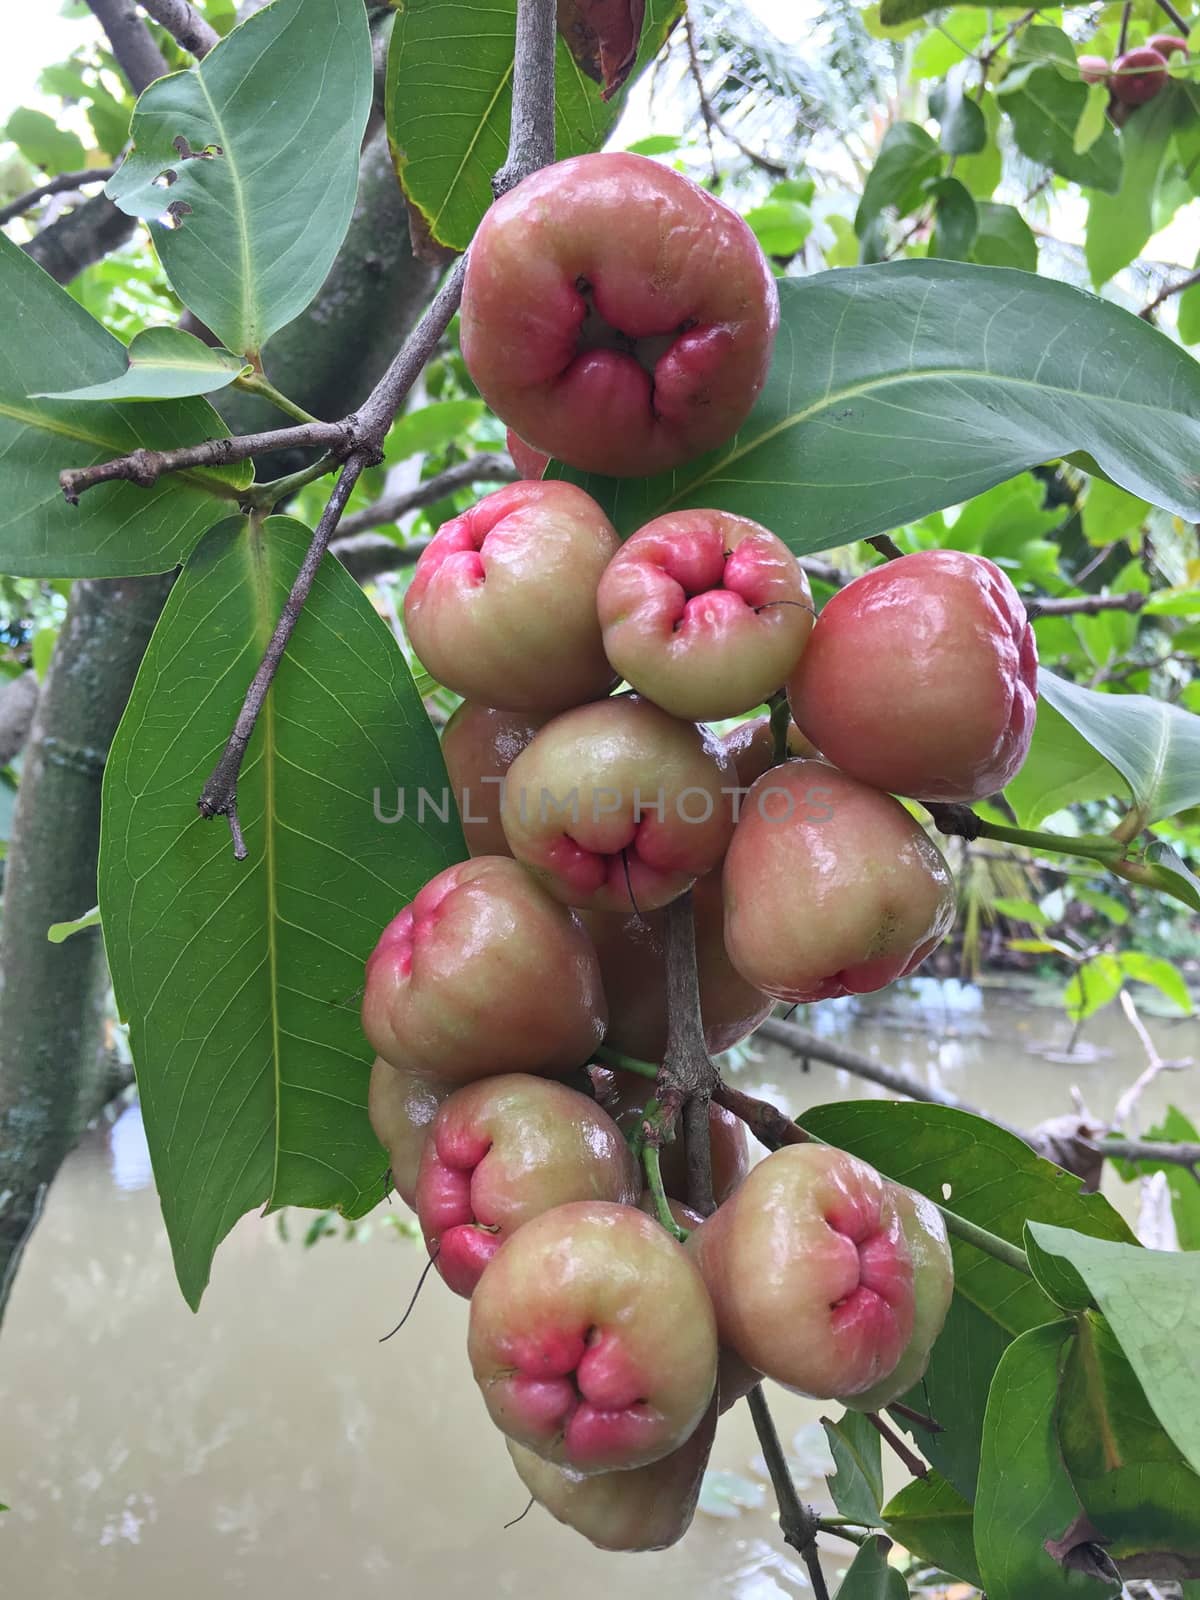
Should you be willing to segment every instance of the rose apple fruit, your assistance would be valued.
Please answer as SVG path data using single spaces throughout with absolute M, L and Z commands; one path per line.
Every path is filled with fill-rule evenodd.
M 1146 39 L 1146 47 L 1155 51 L 1168 62 L 1171 55 L 1175 53 L 1182 53 L 1185 57 L 1189 52 L 1188 41 L 1179 35 L 1155 34 Z
M 769 716 L 761 716 L 738 724 L 722 735 L 722 742 L 734 765 L 738 786 L 741 791 L 748 791 L 755 781 L 775 765 L 774 734 Z M 786 743 L 788 757 L 816 757 L 819 753 L 816 748 L 800 731 L 793 722 L 789 722 Z
M 765 381 L 778 321 L 778 297 L 772 273 L 754 235 L 738 215 L 683 175 L 646 158 L 626 153 L 598 153 L 571 158 L 533 173 L 492 206 L 475 234 L 465 274 L 461 313 L 461 347 L 469 372 L 489 406 L 530 446 L 583 471 L 615 476 L 645 476 L 666 471 L 727 441 L 746 419 Z
M 923 1378 L 934 1344 L 944 1324 L 954 1290 L 953 1259 L 944 1222 L 936 1205 L 922 1194 L 896 1184 L 890 1185 L 913 1266 L 914 1319 L 912 1332 L 894 1372 L 871 1388 L 842 1400 L 848 1408 L 863 1411 L 879 1411 L 902 1396 Z
M 921 800 L 970 802 L 997 792 L 1018 772 L 1028 750 L 1036 715 L 1037 646 L 1022 603 L 1010 580 L 988 559 L 956 551 L 932 549 L 893 560 L 846 585 L 825 606 L 787 687 L 795 722 L 826 758 L 847 773 L 879 788 Z
M 622 1204 L 635 1204 L 641 1189 L 640 1169 L 613 1118 L 589 1097 L 559 1083 L 521 1073 L 480 1080 L 453 1093 L 441 1108 L 425 1142 L 417 1180 L 416 1209 L 426 1243 L 442 1277 L 454 1292 L 470 1297 L 484 1268 L 506 1239 L 535 1216 L 569 1201 L 602 1200 Z
M 715 1434 L 717 1407 L 713 1401 L 693 1434 L 679 1447 L 651 1464 L 630 1470 L 588 1474 L 555 1465 L 509 1438 L 505 1441 L 518 1476 L 533 1498 L 560 1522 L 576 1530 L 601 1550 L 628 1552 L 660 1550 L 677 1544 L 692 1523 Z
M 521 481 L 490 494 L 460 516 L 444 524 L 421 555 L 404 600 L 404 620 L 411 643 L 426 668 L 440 682 L 470 700 L 512 711 L 556 712 L 606 693 L 615 679 L 604 652 L 595 603 L 599 579 L 619 544 L 618 536 L 599 506 L 584 491 L 568 483 Z
M 389 1155 L 391 1178 L 396 1191 L 405 1204 L 415 1209 L 417 1171 L 426 1139 L 440 1105 L 450 1092 L 450 1087 L 392 1066 L 380 1056 L 372 1066 L 368 1090 L 368 1114 L 374 1133 Z
M 892 1190 L 873 1168 L 847 1153 L 817 1145 L 789 1145 L 760 1162 L 730 1199 L 689 1236 L 687 1249 L 693 1253 L 713 1301 L 721 1343 L 734 1349 L 750 1366 L 796 1392 L 819 1398 L 853 1395 L 880 1383 L 894 1371 L 912 1334 L 914 1322 L 913 1266 Z
M 1139 106 L 1155 98 L 1166 84 L 1169 77 L 1166 59 L 1157 50 L 1144 46 L 1126 52 L 1115 59 L 1110 80 L 1111 93 L 1116 100 L 1127 106 Z
M 567 711 L 544 726 L 511 765 L 504 784 L 502 822 L 513 855 L 539 877 L 552 894 L 567 904 L 609 911 L 649 911 L 668 903 L 721 861 L 733 827 L 729 796 L 722 791 L 732 767 L 718 740 L 694 724 L 678 720 L 643 698 L 622 695 Z
M 1105 57 L 1093 54 L 1086 54 L 1078 56 L 1077 65 L 1083 82 L 1089 84 L 1105 83 L 1109 77 L 1110 69 L 1109 62 Z
M 586 1473 L 635 1468 L 660 1459 L 683 1444 L 700 1423 L 715 1392 L 717 1351 L 713 1308 L 695 1263 L 656 1221 L 636 1208 L 601 1202 L 575 1202 L 541 1214 L 514 1233 L 487 1266 L 471 1299 L 468 1346 L 471 1367 L 493 1421 L 506 1435 L 548 1460 Z
M 943 939 L 953 923 L 955 900 L 952 876 L 937 846 L 897 800 L 818 761 L 797 760 L 776 767 L 759 779 L 748 793 L 724 864 L 725 942 L 731 962 L 748 982 L 778 999 L 799 1003 L 874 991 L 913 971 Z
M 584 912 L 581 917 L 597 951 L 609 1015 L 607 1045 L 640 1061 L 661 1062 L 667 1042 L 666 912 L 627 916 L 611 912 Z M 695 941 L 702 1018 L 709 1052 L 719 1054 L 746 1038 L 772 1010 L 773 1000 L 746 982 L 729 959 L 724 942 L 724 907 L 720 873 L 715 871 L 698 880 L 693 889 Z
M 393 1066 L 442 1082 L 462 1084 L 487 1075 L 514 1072 L 558 1073 L 582 1064 L 602 1039 L 607 1017 L 596 954 L 580 923 L 508 857 L 483 857 L 453 866 L 434 877 L 384 931 L 367 964 L 362 1017 L 364 1032 L 375 1051 Z
M 508 712 L 465 701 L 451 715 L 442 734 L 441 747 L 469 851 L 474 856 L 511 854 L 501 821 L 501 792 L 505 773 L 545 720 L 531 713 Z
M 509 427 L 506 437 L 508 451 L 522 479 L 536 481 L 541 480 L 550 458 L 544 453 L 533 449 Z
M 718 1202 L 731 1194 L 745 1177 L 752 1164 L 749 1136 L 744 1122 L 723 1107 L 710 1103 L 709 1126 L 713 1193 Z M 626 1136 L 635 1130 L 653 1093 L 654 1082 L 634 1074 L 605 1067 L 588 1068 L 596 1099 Z M 688 1187 L 686 1139 L 680 1122 L 674 1140 L 660 1148 L 660 1168 L 665 1190 L 669 1196 L 683 1201 Z
M 692 510 L 663 515 L 633 534 L 608 563 L 596 595 L 607 658 L 632 687 L 677 717 L 694 720 L 721 719 L 751 710 L 784 684 L 799 659 L 815 619 L 807 576 L 783 541 L 751 520 L 720 511 Z

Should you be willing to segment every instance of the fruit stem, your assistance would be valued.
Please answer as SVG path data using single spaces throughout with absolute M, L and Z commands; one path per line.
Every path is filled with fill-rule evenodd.
M 241 504 L 270 511 L 282 501 L 292 496 L 302 488 L 334 470 L 339 464 L 336 456 L 326 452 L 310 465 L 291 474 L 261 483 L 252 484 L 241 497 Z
M 234 387 L 259 396 L 269 401 L 278 409 L 298 422 L 306 424 L 316 423 L 320 420 L 291 400 L 279 390 L 260 372 L 252 372 L 234 379 Z
M 658 1066 L 626 1055 L 607 1046 L 602 1045 L 595 1050 L 594 1055 L 596 1060 L 613 1067 L 653 1080 L 657 1078 L 659 1070 Z
M 779 1509 L 780 1529 L 785 1542 L 804 1559 L 817 1600 L 829 1600 L 829 1594 L 820 1565 L 815 1542 L 821 1522 L 814 1508 L 804 1504 L 798 1496 L 762 1386 L 758 1383 L 746 1395 L 761 1449 L 766 1462 Z
M 896 1455 L 912 1475 L 917 1478 L 924 1478 L 928 1476 L 929 1468 L 888 1425 L 877 1412 L 865 1412 L 866 1418 L 882 1439 Z
M 791 717 L 790 706 L 786 692 L 782 690 L 770 699 L 770 724 L 773 743 L 773 765 L 779 765 L 788 759 L 788 735 Z
M 844 1539 L 858 1546 L 862 1545 L 870 1535 L 870 1530 L 863 1524 L 855 1522 L 851 1519 L 838 1517 L 821 1517 L 819 1524 L 819 1530 L 832 1536 Z
M 967 806 L 947 803 L 927 802 L 926 807 L 939 831 L 946 835 L 963 837 L 969 840 L 985 838 L 1046 852 L 1065 854 L 1101 862 L 1111 866 L 1125 856 L 1128 847 L 1126 841 L 1110 835 L 1086 835 L 1075 837 L 1044 831 L 1029 830 L 992 822 L 980 817 Z
M 1016 1246 L 939 1204 L 939 1208 L 949 1233 L 968 1243 L 1006 1265 L 1029 1276 L 1033 1275 L 1026 1253 L 1020 1247 Z
M 646 1175 L 648 1188 L 654 1200 L 657 1219 L 668 1232 L 681 1243 L 685 1242 L 689 1233 L 677 1223 L 671 1211 L 661 1175 L 659 1150 L 656 1146 L 648 1144 L 642 1148 L 642 1160 Z

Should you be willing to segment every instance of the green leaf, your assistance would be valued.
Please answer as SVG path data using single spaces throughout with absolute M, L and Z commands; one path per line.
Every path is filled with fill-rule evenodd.
M 1190 617 L 1200 615 L 1200 587 L 1160 590 L 1149 598 L 1143 608 L 1144 613 L 1152 615 L 1164 615 Z
M 250 859 L 235 862 L 226 825 L 201 821 L 194 800 L 223 745 L 310 540 L 309 530 L 287 518 L 271 518 L 259 529 L 236 517 L 217 526 L 198 547 L 172 590 L 142 666 L 104 774 L 99 899 L 118 1008 L 129 1023 L 148 1143 L 181 1289 L 193 1308 L 199 1303 L 217 1245 L 245 1210 L 294 1204 L 360 1216 L 382 1197 L 381 1157 L 364 1110 L 371 1055 L 358 1022 L 364 963 L 382 929 L 428 878 L 465 854 L 457 820 L 413 815 L 417 787 L 442 795 L 447 783 L 438 745 L 400 651 L 360 589 L 332 558 L 323 562 L 254 734 L 239 783 L 237 799 Z M 410 798 L 403 820 L 389 827 L 377 818 L 395 816 L 399 788 Z
M 1038 677 L 1040 702 L 1050 704 L 1066 718 L 1081 736 L 1127 780 L 1135 802 L 1148 822 L 1162 820 L 1200 802 L 1200 717 L 1144 695 L 1106 694 L 1080 686 L 1042 669 Z
M 639 154 L 650 157 L 671 153 L 680 147 L 685 142 L 682 134 L 663 134 L 661 135 L 652 135 L 625 146 L 629 153 Z
M 509 134 L 516 0 L 408 0 L 396 15 L 388 53 L 386 100 L 388 133 L 396 168 L 408 198 L 419 209 L 434 240 L 453 249 L 465 250 L 492 199 L 491 178 L 505 161 Z M 581 72 L 562 38 L 556 42 L 556 147 L 559 160 L 601 148 L 615 124 L 634 80 L 654 59 L 682 10 L 681 0 L 648 0 L 637 61 L 623 88 L 608 102 L 601 101 L 599 87 Z
M 1116 192 L 1121 182 L 1122 159 L 1121 146 L 1114 130 L 1108 126 L 1091 147 L 1082 153 L 1074 149 L 1075 132 L 1086 107 L 1089 89 L 1079 80 L 1069 81 L 1053 66 L 1036 67 L 1021 79 L 1014 75 L 1015 87 L 1000 86 L 998 96 L 1012 123 L 1014 139 L 1020 151 L 1032 160 L 1073 181 L 1095 189 Z
M 878 1525 L 883 1494 L 883 1483 L 880 1436 L 865 1414 L 848 1411 L 836 1422 L 821 1419 L 837 1471 L 826 1479 L 830 1493 L 840 1514 L 866 1526 Z
M 1002 118 L 998 101 L 994 93 L 988 90 L 977 101 L 983 113 L 987 131 L 987 144 L 978 154 L 959 157 L 955 164 L 955 175 L 961 179 L 978 201 L 993 194 L 1003 175 L 1003 156 L 998 142 Z
M 128 370 L 122 377 L 76 389 L 35 395 L 30 398 L 81 400 L 158 400 L 206 394 L 229 386 L 237 377 L 253 370 L 243 359 L 219 347 L 209 347 L 196 337 L 174 326 L 150 327 L 136 334 L 128 347 Z
M 373 66 L 363 0 L 277 0 L 244 21 L 193 69 L 157 80 L 141 95 L 132 120 L 133 150 L 106 189 L 122 211 L 151 220 L 153 240 L 166 275 L 185 304 L 231 350 L 244 356 L 259 352 L 269 336 L 303 311 L 322 284 L 345 235 L 355 203 L 360 145 L 371 103 Z M 174 227 L 161 221 L 171 205 L 187 207 Z
M 755 234 L 765 254 L 770 256 L 791 258 L 801 250 L 813 226 L 812 213 L 804 202 L 793 200 L 771 200 L 748 211 L 744 219 Z
M 1192 1171 L 1177 1164 L 1151 1160 L 1134 1162 L 1120 1160 L 1111 1163 L 1125 1182 L 1159 1171 L 1164 1172 L 1172 1200 L 1172 1213 L 1181 1250 L 1200 1251 L 1200 1182 Z M 1173 1105 L 1168 1107 L 1164 1118 L 1144 1135 L 1149 1140 L 1194 1143 L 1200 1142 L 1200 1133 L 1193 1122 Z
M 1015 920 L 1023 921 L 1037 927 L 1046 927 L 1052 920 L 1048 913 L 1035 903 L 1018 898 L 1006 897 L 997 897 L 991 901 L 991 909 L 999 914 Z
M 1128 119 L 1122 131 L 1123 165 L 1119 188 L 1109 193 L 1098 192 L 1090 196 L 1086 234 L 1086 258 L 1093 285 L 1099 287 L 1137 258 L 1154 231 L 1153 204 L 1160 173 L 1180 104 L 1169 88 Z
M 59 631 L 57 625 L 49 625 L 38 628 L 33 636 L 30 648 L 30 658 L 32 667 L 39 682 L 44 682 L 53 654 Z
M 32 165 L 51 174 L 84 169 L 87 155 L 77 135 L 59 127 L 49 115 L 36 109 L 20 107 L 10 115 L 4 131 L 5 137 L 15 143 Z
M 1129 910 L 1127 906 L 1110 894 L 1087 888 L 1075 887 L 1072 892 L 1072 898 L 1091 907 L 1111 922 L 1119 926 L 1126 924 L 1129 919 Z
M 101 923 L 99 907 L 94 907 L 89 911 L 74 920 L 53 923 L 48 927 L 46 936 L 48 941 L 55 944 L 61 944 L 74 934 L 91 927 L 99 927 Z
M 464 442 L 464 437 L 484 414 L 486 408 L 481 400 L 464 399 L 433 403 L 400 417 L 389 432 L 384 447 L 385 459 L 389 465 L 419 454 L 428 454 L 445 450 L 450 444 Z
M 931 256 L 962 261 L 969 258 L 978 223 L 976 204 L 966 187 L 955 177 L 937 179 L 928 189 L 935 202 L 935 231 L 927 253 Z
M 887 208 L 893 208 L 899 216 L 905 216 L 923 201 L 925 184 L 941 171 L 941 154 L 937 144 L 923 128 L 913 122 L 901 121 L 892 124 L 887 130 L 874 165 L 867 178 L 855 219 L 855 228 L 861 239 L 871 223 Z
M 1187 984 L 1179 968 L 1165 957 L 1155 956 L 1136 950 L 1125 950 L 1118 955 L 1120 966 L 1126 978 L 1153 986 L 1176 1006 L 1182 1015 L 1191 1015 L 1193 1009 Z
M 1153 869 L 1153 886 L 1200 912 L 1200 878 L 1193 874 L 1181 857 L 1164 841 L 1155 841 L 1148 846 L 1142 861 Z
M 767 384 L 751 416 L 730 443 L 659 478 L 611 481 L 550 467 L 551 475 L 572 477 L 598 498 L 623 533 L 669 510 L 686 507 L 727 509 L 774 527 L 797 554 L 823 550 L 913 521 L 947 505 L 958 504 L 1038 463 L 1085 448 L 1110 477 L 1188 520 L 1200 520 L 1200 485 L 1179 472 L 1178 462 L 1200 457 L 1200 369 L 1191 357 L 1139 318 L 1064 284 L 1027 273 L 933 260 L 908 260 L 781 281 L 781 328 Z
M 1120 795 L 1128 799 L 1128 786 L 1114 767 L 1089 744 L 1047 700 L 1039 704 L 1035 729 L 1028 754 L 1018 775 L 1006 786 L 1005 795 L 1023 828 L 1037 828 L 1046 818 L 1070 805 Z
M 944 81 L 929 92 L 929 109 L 940 125 L 940 142 L 944 151 L 955 156 L 977 154 L 986 147 L 988 134 L 984 113 L 974 98 L 966 92 L 966 64 L 948 74 Z
M 948 1481 L 936 1472 L 931 1472 L 924 1478 L 914 1479 L 887 1503 L 882 1514 L 887 1531 L 918 1559 L 977 1587 L 981 1584 L 974 1550 L 973 1531 L 973 1508 Z
M 1063 995 L 1063 1002 L 1069 1018 L 1074 1024 L 1086 1020 L 1112 1001 L 1120 991 L 1123 979 L 1121 964 L 1117 957 L 1106 952 L 1101 952 L 1081 964 L 1066 985 Z
M 941 78 L 953 67 L 973 55 L 988 33 L 988 18 L 985 8 L 963 6 L 946 13 L 938 26 L 927 30 L 913 48 L 908 66 L 913 79 Z
M 1186 345 L 1194 345 L 1200 342 L 1200 282 L 1180 294 L 1178 299 L 1177 326 L 1180 339 Z M 1200 268 L 1200 254 L 1197 255 L 1195 266 Z
M 864 1542 L 838 1588 L 835 1600 L 907 1600 L 909 1590 L 902 1573 L 888 1565 L 887 1557 L 892 1541 L 881 1535 L 873 1535 Z
M 1052 1600 L 1056 1596 L 1117 1596 L 1122 1585 L 1067 1572 L 1045 1549 L 1045 1540 L 1062 1538 L 1080 1517 L 1081 1505 L 1064 1464 L 1055 1426 L 1060 1370 L 1074 1326 L 1068 1322 L 1058 1322 L 1027 1331 L 1009 1347 L 996 1370 L 989 1397 L 975 1511 L 975 1543 L 980 1573 L 990 1600 Z
M 1015 207 L 984 201 L 976 201 L 977 228 L 970 259 L 981 265 L 1013 268 L 1036 273 L 1038 264 L 1037 240 L 1028 224 Z
M 1019 62 L 1044 63 L 1060 67 L 1071 77 L 1077 77 L 1078 73 L 1075 50 L 1071 40 L 1063 30 L 1057 27 L 1034 23 L 1019 32 L 1013 42 L 1013 60 Z
M 1065 947 L 1052 940 L 1028 938 L 1012 938 L 1007 941 L 1007 947 L 1012 950 L 1022 952 L 1039 954 L 1062 953 Z
M 1141 529 L 1149 510 L 1147 502 L 1102 478 L 1092 477 L 1088 481 L 1082 512 L 1083 529 L 1089 544 L 1099 547 L 1127 538 Z
M 1195 1337 L 1196 1308 L 1200 1303 L 1200 1254 L 1163 1252 L 1086 1236 L 1069 1229 L 1033 1220 L 1029 1230 L 1043 1251 L 1068 1262 L 1086 1283 L 1141 1384 L 1157 1418 L 1195 1472 L 1200 1470 L 1200 1342 Z
M 148 490 L 120 481 L 89 490 L 73 508 L 62 497 L 58 483 L 59 470 L 96 464 L 140 447 L 169 448 L 227 436 L 227 429 L 206 401 L 193 399 L 134 407 L 112 403 L 28 399 L 30 390 L 107 382 L 126 370 L 126 350 L 17 246 L 0 235 L 0 301 L 5 307 L 5 337 L 0 347 L 0 456 L 5 466 L 5 493 L 0 504 L 0 569 L 11 575 L 34 577 L 114 576 L 162 572 L 180 560 L 221 513 L 209 487 L 246 485 L 252 476 L 249 465 L 163 476 Z
M 1109 101 L 1109 91 L 1106 83 L 1092 83 L 1087 86 L 1087 97 L 1073 136 L 1072 147 L 1076 156 L 1089 152 L 1107 128 L 1107 109 Z

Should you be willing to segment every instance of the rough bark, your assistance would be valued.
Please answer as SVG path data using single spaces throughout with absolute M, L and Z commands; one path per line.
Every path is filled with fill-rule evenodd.
M 9 683 L 0 693 L 0 766 L 7 766 L 24 747 L 30 731 L 38 696 L 37 676 L 31 671 L 26 671 Z
M 36 262 L 60 284 L 68 283 L 86 268 L 121 246 L 131 237 L 137 224 L 135 218 L 126 215 L 102 194 L 82 203 L 38 232 L 23 248 Z

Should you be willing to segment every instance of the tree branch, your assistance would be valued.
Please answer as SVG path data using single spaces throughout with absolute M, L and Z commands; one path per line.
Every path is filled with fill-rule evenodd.
M 41 185 L 24 193 L 8 204 L 0 208 L 0 227 L 36 206 L 42 200 L 56 194 L 79 189 L 87 185 L 106 182 L 117 170 L 115 166 L 86 169 L 82 171 L 60 174 Z
M 479 453 L 404 492 L 383 498 L 371 506 L 344 519 L 339 537 L 333 546 L 334 552 L 348 565 L 342 550 L 355 538 L 378 526 L 395 522 L 411 511 L 421 509 L 458 490 L 480 482 L 511 482 L 520 477 L 509 456 L 496 453 Z M 424 546 L 397 547 L 393 541 L 384 539 L 383 543 L 403 554 L 406 558 L 392 564 L 399 566 L 410 566 Z M 389 563 L 383 561 L 370 574 L 387 570 Z M 373 543 L 359 546 L 362 550 L 373 549 Z
M 150 83 L 167 74 L 170 70 L 166 60 L 131 0 L 87 0 L 88 5 L 106 33 L 117 61 L 135 93 L 139 96 Z
M 200 61 L 220 40 L 220 35 L 194 8 L 187 0 L 140 0 L 143 9 L 173 37 L 180 47 Z
M 720 1078 L 708 1052 L 701 1016 L 692 896 L 690 890 L 667 906 L 667 1046 L 654 1090 L 661 1112 L 646 1142 L 659 1143 L 670 1134 L 682 1112 L 688 1176 L 688 1204 L 705 1217 L 714 1210 L 709 1129 L 709 1105 Z
M 126 243 L 135 231 L 136 219 L 123 212 L 103 194 L 78 205 L 42 229 L 21 248 L 58 283 L 67 284 L 90 266 Z
M 1124 611 L 1134 613 L 1142 610 L 1150 595 L 1135 591 L 1124 594 L 1109 594 L 1037 598 L 1026 601 L 1026 609 L 1030 622 L 1042 616 L 1093 615 L 1111 611 Z
M 747 1393 L 747 1400 L 778 1504 L 780 1529 L 786 1544 L 796 1551 L 806 1563 L 816 1600 L 829 1600 L 829 1594 L 820 1565 L 816 1544 L 820 1521 L 815 1509 L 801 1502 L 789 1470 L 784 1452 L 760 1382 Z
M 683 19 L 690 74 L 696 87 L 702 118 L 711 141 L 711 133 L 715 131 L 719 133 L 753 164 L 773 176 L 781 179 L 787 176 L 788 168 L 785 164 L 769 159 L 749 147 L 725 124 L 713 105 L 704 85 L 702 69 L 696 44 L 690 10 L 685 9 Z

